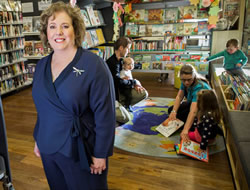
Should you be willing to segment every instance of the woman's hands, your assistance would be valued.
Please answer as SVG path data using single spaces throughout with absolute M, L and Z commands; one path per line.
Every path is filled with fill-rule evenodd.
M 91 171 L 91 174 L 100 174 L 98 175 L 102 174 L 102 171 L 106 169 L 106 158 L 100 158 L 92 157 L 92 159 L 93 165 L 92 163 L 90 167 Z
M 181 139 L 185 142 L 190 141 L 188 134 L 188 130 L 187 130 L 184 128 L 181 133 L 180 135 Z
M 169 116 L 169 121 L 176 120 L 177 119 L 176 116 L 177 113 L 172 111 Z
M 35 143 L 34 149 L 34 153 L 37 157 L 41 157 L 40 154 L 40 152 L 36 142 Z

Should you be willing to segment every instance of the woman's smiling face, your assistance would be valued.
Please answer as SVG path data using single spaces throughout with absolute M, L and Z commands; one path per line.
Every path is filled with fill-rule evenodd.
M 55 51 L 67 50 L 67 49 L 75 47 L 75 36 L 74 29 L 72 24 L 72 20 L 66 12 L 62 11 L 61 12 L 57 12 L 52 16 L 48 19 L 47 34 L 48 39 L 49 43 L 54 50 Z

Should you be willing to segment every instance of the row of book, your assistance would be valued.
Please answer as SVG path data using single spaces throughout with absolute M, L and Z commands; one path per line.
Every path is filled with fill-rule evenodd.
M 27 74 L 23 74 L 25 75 L 19 75 L 14 78 L 5 80 L 1 82 L 0 90 L 0 94 L 3 94 L 15 89 L 24 85 L 28 82 L 28 79 Z
M 1 53 L 0 56 L 0 68 L 3 65 L 12 63 L 16 61 L 21 60 L 21 59 L 23 56 L 23 50 L 16 50 L 18 51 L 14 51 L 6 53 Z
M 158 40 L 154 41 L 150 40 L 149 41 L 145 40 L 135 40 L 132 42 L 131 51 L 168 51 L 172 50 L 176 51 L 183 50 L 183 52 L 186 48 L 186 39 L 185 37 L 175 36 L 172 36 L 168 37 L 164 40 Z
M 104 20 L 100 10 L 94 10 L 92 6 L 86 6 L 86 8 L 85 9 L 81 9 L 81 13 L 86 27 L 88 27 L 102 25 L 104 24 Z
M 133 57 L 135 61 L 135 62 L 140 61 L 170 61 L 174 62 L 178 61 L 187 62 L 200 62 L 204 60 L 208 57 L 208 54 L 198 55 L 199 54 L 194 55 L 188 54 L 134 54 Z
M 225 72 L 223 72 L 220 76 L 221 83 L 224 85 L 228 85 L 227 86 L 224 90 L 224 93 L 226 97 L 228 100 L 233 100 L 228 102 L 230 109 L 235 110 L 245 110 L 250 111 L 250 84 L 246 76 L 232 76 L 229 74 Z
M 113 55 L 114 51 L 114 48 L 111 46 L 98 46 L 94 48 L 90 48 L 89 50 L 102 58 L 106 61 L 109 57 Z
M 26 73 L 24 62 L 22 62 L 15 64 L 11 65 L 1 68 L 0 69 L 0 79 L 1 81 L 7 79 L 8 79 L 16 75 L 23 74 L 21 73 Z
M 12 24 L 22 22 L 22 12 L 10 12 L 0 11 L 0 24 Z
M 0 38 L 3 37 L 13 37 L 22 35 L 23 30 L 22 29 L 22 25 L 0 25 Z
M 39 32 L 40 26 L 40 16 L 35 16 L 31 17 L 23 17 L 23 32 Z
M 86 48 L 90 48 L 98 45 L 103 44 L 105 43 L 105 39 L 101 28 L 97 28 L 99 29 L 95 29 L 87 30 L 85 34 L 85 38 L 82 44 L 82 47 L 88 49 Z
M 179 61 L 180 62 L 162 61 L 141 61 L 139 62 L 135 62 L 135 69 L 148 70 L 174 70 L 174 67 L 180 65 L 185 65 L 187 62 L 183 62 Z M 187 64 L 192 64 L 198 72 L 203 74 L 207 74 L 208 70 L 208 65 L 207 63 L 195 62 L 188 62 L 189 63 Z
M 10 0 L 12 1 L 8 0 L 10 1 L 4 0 L 6 1 L 1 1 L 0 4 L 0 11 L 9 11 L 20 12 L 22 11 L 21 2 L 22 1 L 16 1 Z
M 211 33 L 208 29 L 208 24 L 205 20 L 201 22 L 195 23 L 187 23 L 167 24 L 152 24 L 142 25 L 131 23 L 126 23 L 125 30 L 125 35 L 128 36 L 155 36 L 174 35 L 180 35 L 178 36 L 185 35 L 208 35 Z
M 52 50 L 52 48 L 48 47 L 48 48 L 43 45 L 42 41 L 38 41 L 32 40 L 34 41 L 25 41 L 24 44 L 24 56 L 45 56 L 49 54 Z
M 156 23 L 163 22 L 174 22 L 178 20 L 179 19 L 201 19 L 208 18 L 208 14 L 207 10 L 201 10 L 196 8 L 198 7 L 194 6 L 182 6 L 177 8 L 157 9 L 147 9 L 149 10 L 142 9 L 134 10 L 129 13 L 126 14 L 124 18 L 126 23 L 127 22 L 136 22 L 140 23 L 151 22 L 158 22 Z
M 9 50 L 13 50 L 21 48 L 25 47 L 24 46 L 24 38 L 13 38 L 9 39 L 6 39 L 0 40 L 0 52 Z

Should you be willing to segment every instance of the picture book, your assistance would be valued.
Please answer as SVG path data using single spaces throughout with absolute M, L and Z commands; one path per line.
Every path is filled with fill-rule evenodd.
M 91 24 L 91 25 L 95 26 L 99 24 L 98 23 L 96 19 L 96 17 L 94 13 L 93 7 L 91 6 L 87 6 L 86 8 Z
M 208 31 L 208 23 L 206 22 L 198 22 L 198 34 L 206 34 Z
M 33 32 L 33 18 L 31 17 L 23 17 L 23 32 Z
M 33 19 L 33 32 L 39 32 L 40 30 L 40 16 L 34 16 Z
M 100 10 L 96 10 L 98 17 L 100 21 L 101 26 L 103 24 L 105 24 L 105 23 L 104 19 Z
M 174 21 L 178 19 L 178 8 L 173 8 L 169 9 L 166 9 L 165 12 L 165 20 L 168 21 Z
M 24 44 L 24 55 L 27 56 L 33 55 L 33 41 L 25 41 Z
M 196 142 L 189 140 L 191 141 L 185 142 L 182 140 L 180 144 L 180 148 L 179 150 L 181 154 L 184 154 L 191 157 L 202 161 L 207 162 L 209 161 L 209 156 L 208 147 L 205 151 L 200 149 L 200 144 Z
M 169 118 L 167 119 L 161 124 L 156 128 L 156 130 L 166 137 L 169 137 L 171 135 L 181 127 L 184 123 L 184 122 L 178 119 L 176 120 L 169 121 Z
M 158 25 L 152 25 L 152 36 L 163 36 L 165 33 L 164 29 L 164 25 L 160 24 L 156 24 Z
M 177 23 L 179 24 L 175 24 L 176 28 L 176 35 L 184 35 L 184 24 L 182 23 Z
M 150 68 L 150 62 L 143 62 L 142 65 L 142 70 L 149 70 Z
M 197 7 L 195 6 L 185 6 L 183 12 L 183 19 L 192 19 L 197 18 Z
M 137 36 L 138 34 L 138 26 L 134 24 L 126 24 L 125 31 L 125 36 Z
M 184 23 L 184 35 L 194 35 L 198 33 L 198 24 L 196 23 Z
M 96 33 L 98 38 L 99 44 L 101 44 L 105 43 L 105 41 L 103 33 L 101 28 L 97 28 L 99 29 L 96 29 Z
M 98 11 L 96 10 L 94 10 L 94 13 L 97 25 L 100 25 L 101 23 L 99 18 Z
M 146 31 L 145 36 L 152 36 L 152 25 L 146 25 Z
M 33 42 L 34 54 L 36 56 L 43 56 L 44 54 L 44 50 L 43 46 L 42 41 L 35 41 Z
M 145 15 L 145 11 L 144 9 L 141 9 L 137 10 L 132 10 L 130 14 L 128 16 L 128 21 L 131 22 L 144 22 Z
M 146 25 L 139 25 L 139 36 L 145 36 L 146 34 Z
M 178 6 L 179 18 L 180 19 L 184 19 L 184 9 L 185 7 L 184 6 L 180 6 L 179 8 Z
M 87 43 L 87 48 L 95 46 L 94 45 L 94 44 L 91 37 L 90 31 L 86 31 L 85 38 L 84 42 L 85 40 Z
M 90 30 L 90 33 L 93 43 L 95 46 L 99 44 L 98 36 L 97 35 L 96 30 Z
M 82 9 L 81 12 L 85 26 L 88 27 L 92 26 L 91 25 L 91 24 L 88 14 L 86 10 Z
M 156 62 L 158 61 L 152 63 L 152 69 L 158 70 L 162 70 L 162 62 Z
M 165 35 L 172 35 L 173 33 L 173 25 L 175 24 L 167 24 L 163 25 L 164 29 L 163 28 Z
M 148 12 L 148 19 L 149 23 L 151 21 L 156 21 L 158 22 L 163 21 L 163 9 L 149 9 Z

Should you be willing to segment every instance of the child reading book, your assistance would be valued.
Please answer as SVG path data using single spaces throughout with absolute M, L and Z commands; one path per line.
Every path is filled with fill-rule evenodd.
M 210 143 L 214 142 L 216 136 L 220 131 L 221 130 L 218 125 L 220 121 L 220 114 L 217 97 L 214 91 L 212 90 L 204 90 L 206 89 L 202 90 L 197 93 L 198 97 L 197 104 L 198 109 L 197 116 L 194 121 L 193 125 L 190 130 L 188 134 L 190 139 L 199 143 L 200 143 L 200 149 L 205 150 L 206 150 L 208 143 Z
M 131 72 L 134 68 L 134 60 L 132 58 L 128 57 L 127 57 L 123 59 L 123 64 L 122 66 L 123 68 L 120 73 L 120 78 L 127 80 L 133 80 L 132 72 Z M 131 101 L 132 97 L 131 88 L 122 88 L 121 90 L 120 88 L 120 93 L 124 95 L 125 99 L 124 104 L 127 109 L 132 112 Z M 136 85 L 140 85 L 141 87 L 141 83 L 137 80 L 136 81 Z
M 210 61 L 220 57 L 224 57 L 223 67 L 224 67 L 226 71 L 232 75 L 238 75 L 242 76 L 244 74 L 242 70 L 243 66 L 247 64 L 248 59 L 244 53 L 240 50 L 239 49 L 238 44 L 238 40 L 236 39 L 231 39 L 227 41 L 226 46 L 227 49 L 212 56 L 208 57 L 205 61 Z

